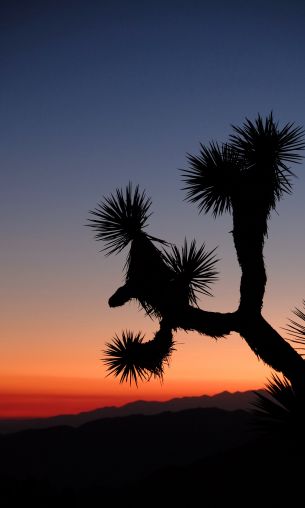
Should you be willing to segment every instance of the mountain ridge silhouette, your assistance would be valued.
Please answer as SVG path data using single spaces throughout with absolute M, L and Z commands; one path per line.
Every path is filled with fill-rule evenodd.
M 251 414 L 242 410 L 228 411 L 218 408 L 198 408 L 174 412 L 167 411 L 153 415 L 131 415 L 120 417 L 103 418 L 86 423 L 78 427 L 60 426 L 43 429 L 29 429 L 0 436 L 0 492 L 10 495 L 15 491 L 22 492 L 24 488 L 32 485 L 33 494 L 37 488 L 54 493 L 62 493 L 68 490 L 122 488 L 162 467 L 181 466 L 223 450 L 232 449 L 239 445 L 250 441 L 255 433 L 249 426 Z M 12 487 L 7 491 L 7 485 Z
M 145 498 L 145 506 L 198 506 L 197 498 L 210 507 L 237 506 L 276 506 L 298 506 L 288 502 L 295 479 L 302 480 L 304 471 L 303 452 L 296 449 L 295 444 L 278 436 L 265 435 L 257 427 L 250 411 L 240 410 L 230 411 L 212 407 L 189 409 L 175 412 L 167 411 L 153 415 L 131 415 L 120 417 L 100 418 L 77 427 L 65 426 L 25 430 L 0 436 L 0 505 L 6 508 L 28 504 L 33 508 L 46 508 L 95 506 L 95 504 L 141 508 Z M 289 464 L 292 459 L 295 464 L 302 464 L 297 475 L 295 469 L 281 467 L 285 461 Z M 253 480 L 261 478 L 253 493 Z M 298 497 L 303 484 L 300 480 L 300 489 L 296 490 Z M 285 497 L 285 505 L 279 504 Z
M 208 395 L 195 396 L 177 397 L 164 401 L 154 401 L 138 400 L 129 402 L 121 406 L 107 406 L 74 414 L 61 414 L 53 416 L 22 419 L 0 419 L 0 433 L 4 434 L 29 429 L 35 429 L 52 427 L 62 425 L 77 427 L 91 421 L 96 419 L 126 416 L 136 414 L 152 415 L 167 411 L 173 411 L 175 412 L 193 408 L 217 407 L 221 409 L 232 411 L 240 409 L 249 410 L 255 397 L 255 392 L 265 393 L 263 389 L 258 390 L 236 391 L 235 392 L 223 391 L 212 396 Z

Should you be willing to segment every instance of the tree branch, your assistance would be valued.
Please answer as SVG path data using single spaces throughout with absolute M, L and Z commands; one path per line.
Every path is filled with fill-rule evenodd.
M 262 360 L 276 371 L 281 372 L 295 384 L 304 385 L 305 381 L 305 363 L 303 359 L 287 341 L 259 314 L 248 314 L 239 310 L 232 313 L 209 312 L 189 306 L 185 311 L 177 316 L 174 322 L 176 328 L 181 328 L 185 330 L 193 330 L 203 334 L 215 337 L 222 337 L 232 332 L 237 332 L 244 338 L 251 349 Z
M 259 313 L 240 308 L 236 311 L 227 313 L 205 311 L 199 308 L 189 305 L 176 311 L 164 316 L 162 323 L 168 327 L 176 330 L 180 328 L 187 331 L 194 331 L 215 338 L 220 338 L 230 334 L 232 332 L 236 332 L 241 335 L 255 354 L 259 358 L 276 371 L 281 372 L 295 384 L 305 384 L 305 363 L 303 359 L 295 350 Z M 109 305 L 113 307 L 118 305 L 122 305 L 133 297 L 129 287 L 126 285 L 117 290 L 109 300 Z

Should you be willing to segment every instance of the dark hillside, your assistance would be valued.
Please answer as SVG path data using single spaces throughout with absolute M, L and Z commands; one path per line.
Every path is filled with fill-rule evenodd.
M 187 410 L 175 413 L 168 412 L 151 416 L 131 416 L 119 418 L 107 418 L 88 423 L 76 429 L 65 426 L 39 430 L 30 430 L 4 436 L 0 440 L 0 469 L 2 506 L 11 506 L 10 503 L 28 499 L 32 506 L 39 506 L 39 499 L 43 498 L 45 503 L 50 501 L 58 503 L 68 495 L 80 499 L 103 491 L 104 499 L 108 492 L 117 497 L 131 485 L 156 472 L 159 468 L 189 465 L 195 461 L 237 447 L 250 441 L 253 437 L 249 413 L 242 411 L 229 412 L 219 409 L 201 409 Z

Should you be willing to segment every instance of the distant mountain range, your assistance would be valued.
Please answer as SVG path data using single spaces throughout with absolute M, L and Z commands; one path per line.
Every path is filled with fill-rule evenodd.
M 255 391 L 248 391 L 242 392 L 238 391 L 233 393 L 225 391 L 213 396 L 206 395 L 191 397 L 175 398 L 164 402 L 139 400 L 119 407 L 113 406 L 100 408 L 87 412 L 82 412 L 78 414 L 66 415 L 62 415 L 46 418 L 39 418 L 19 420 L 0 420 L 0 433 L 16 432 L 21 430 L 32 429 L 39 429 L 63 425 L 77 427 L 86 423 L 103 418 L 119 417 L 138 414 L 147 415 L 153 415 L 168 411 L 175 412 L 187 409 L 214 407 L 230 411 L 239 410 L 237 409 L 249 410 L 255 397 Z M 258 391 L 263 393 L 263 389 Z
M 126 504 L 126 489 L 133 491 L 133 485 L 162 468 L 181 466 L 249 442 L 253 436 L 253 430 L 249 424 L 252 417 L 245 411 L 227 411 L 217 408 L 199 408 L 175 412 L 164 412 L 153 415 L 136 415 L 104 418 L 87 423 L 79 427 L 59 426 L 46 429 L 27 430 L 0 436 L 0 506 L 21 506 L 25 505 L 41 507 L 58 506 L 61 499 L 63 506 L 75 506 L 75 502 L 82 499 L 82 506 L 110 506 L 119 507 L 117 496 L 124 497 L 124 508 Z M 150 496 L 148 487 L 146 495 Z
M 177 508 L 193 507 L 220 508 L 227 506 L 254 508 L 287 507 L 303 506 L 304 454 L 299 442 L 280 435 L 264 435 L 259 431 L 253 414 L 244 410 L 227 411 L 219 408 L 211 407 L 174 411 L 168 411 L 152 415 L 135 415 L 100 418 L 76 427 L 64 425 L 43 429 L 34 429 L 0 435 L 0 508 L 27 506 L 34 508 L 79 508 L 99 506 L 110 506 L 114 508 L 153 508 L 167 506 Z M 221 400 L 239 397 L 235 394 L 219 394 Z M 138 410 L 148 406 L 139 402 L 133 407 Z M 157 406 L 164 408 L 164 403 Z

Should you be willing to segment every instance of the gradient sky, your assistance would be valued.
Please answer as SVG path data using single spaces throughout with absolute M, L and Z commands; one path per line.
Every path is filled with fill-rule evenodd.
M 0 199 L 1 257 L 0 417 L 44 415 L 76 411 L 143 398 L 163 400 L 172 397 L 262 387 L 271 371 L 257 359 L 242 339 L 234 334 L 218 341 L 193 333 L 177 333 L 178 345 L 162 385 L 157 381 L 141 384 L 138 389 L 106 377 L 101 359 L 104 344 L 123 329 L 142 330 L 150 338 L 158 326 L 133 304 L 112 310 L 106 301 L 122 282 L 123 255 L 105 258 L 89 229 L 84 227 L 89 212 L 101 198 L 131 181 L 147 191 L 154 203 L 149 232 L 179 245 L 187 238 L 205 242 L 209 250 L 218 245 L 220 279 L 214 286 L 214 298 L 201 298 L 201 306 L 208 310 L 231 311 L 237 307 L 240 275 L 232 243 L 230 215 L 218 219 L 198 214 L 197 208 L 185 202 L 178 168 L 186 167 L 186 152 L 198 154 L 199 144 L 212 140 L 227 141 L 231 124 L 240 125 L 246 116 L 253 120 L 258 112 L 265 115 L 272 111 L 281 124 L 291 121 L 305 126 L 305 6 L 303 1 L 159 1 L 47 1 L 2 1 L 0 5 L 1 111 L 1 172 Z M 305 178 L 302 165 L 295 166 L 294 192 L 280 203 L 271 220 L 265 256 L 268 279 L 264 315 L 280 332 L 295 306 L 300 306 L 305 294 L 304 252 L 305 248 L 304 217 Z

